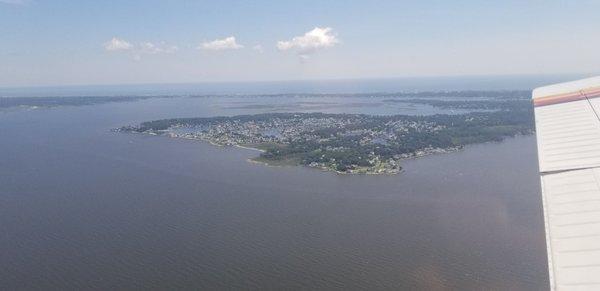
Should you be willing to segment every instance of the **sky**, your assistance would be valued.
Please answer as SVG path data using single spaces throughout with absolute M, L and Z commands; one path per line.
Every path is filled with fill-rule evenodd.
M 598 36 L 600 1 L 544 1 L 540 0 L 498 1 L 309 1 L 88 1 L 0 0 L 0 87 L 169 83 L 220 82 L 450 76 L 564 74 L 592 74 L 600 71 L 600 40 Z

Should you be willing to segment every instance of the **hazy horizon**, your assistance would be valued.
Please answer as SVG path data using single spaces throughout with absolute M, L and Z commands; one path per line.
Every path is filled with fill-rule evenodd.
M 562 2 L 541 2 L 505 1 L 501 3 L 482 3 L 474 1 L 423 3 L 389 0 L 372 3 L 350 3 L 337 1 L 279 2 L 258 1 L 251 4 L 240 1 L 221 2 L 199 1 L 166 2 L 162 1 L 128 1 L 124 3 L 16 0 L 0 0 L 0 33 L 3 37 L 3 44 L 0 48 L 0 87 L 38 87 L 92 84 L 134 84 L 220 82 L 265 82 L 269 80 L 294 80 L 408 78 L 422 76 L 536 75 L 588 74 L 597 71 L 600 64 L 596 49 L 600 43 L 594 34 L 598 21 L 594 14 L 600 4 L 592 1 Z
M 535 87 L 557 82 L 590 76 L 586 74 L 577 74 L 551 75 L 500 75 L 478 76 L 438 76 L 416 77 L 377 78 L 302 80 L 248 81 L 238 82 L 204 82 L 182 83 L 149 83 L 127 84 L 100 84 L 52 86 L 0 87 L 0 97 L 45 97 L 145 95 L 190 95 L 267 94 L 321 94 L 384 93 L 432 91 L 497 90 L 530 90 Z

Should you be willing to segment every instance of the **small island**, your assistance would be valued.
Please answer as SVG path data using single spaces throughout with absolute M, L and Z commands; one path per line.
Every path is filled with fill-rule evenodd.
M 169 136 L 170 137 L 203 140 L 219 146 L 237 146 L 258 149 L 262 153 L 252 161 L 273 165 L 300 165 L 347 174 L 396 174 L 402 170 L 401 160 L 433 154 L 455 151 L 469 144 L 496 141 L 517 135 L 531 134 L 533 130 L 533 120 L 530 107 L 526 105 L 520 109 L 502 102 L 498 107 L 493 108 L 488 104 L 479 104 L 487 110 L 496 110 L 456 115 L 444 114 L 425 116 L 409 116 L 405 115 L 379 116 L 359 114 L 289 113 L 271 113 L 225 117 L 167 119 L 144 122 L 136 126 L 120 127 L 117 131 Z M 441 106 L 455 106 L 461 104 L 435 104 Z M 523 101 L 514 101 L 522 105 Z

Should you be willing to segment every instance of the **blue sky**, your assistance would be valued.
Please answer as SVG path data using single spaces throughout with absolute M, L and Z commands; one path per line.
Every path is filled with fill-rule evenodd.
M 597 31 L 600 21 L 596 14 L 600 9 L 599 1 L 303 1 L 76 1 L 0 0 L 0 87 L 99 84 L 205 82 L 220 81 L 245 81 L 436 76 L 527 74 L 590 74 L 600 71 L 600 57 L 597 52 L 600 42 Z

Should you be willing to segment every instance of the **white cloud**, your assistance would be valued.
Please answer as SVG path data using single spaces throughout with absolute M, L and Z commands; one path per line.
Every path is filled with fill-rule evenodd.
M 253 45 L 252 49 L 260 53 L 263 53 L 264 51 L 263 47 L 261 46 L 263 45 L 258 44 L 254 46 Z
M 333 29 L 329 27 L 322 28 L 316 27 L 312 30 L 307 32 L 303 35 L 294 37 L 290 40 L 286 41 L 277 41 L 277 48 L 282 51 L 295 50 L 302 59 L 306 59 L 311 54 L 321 49 L 332 47 L 339 43 L 337 35 L 333 33 Z
M 180 49 L 174 45 L 170 45 L 164 42 L 153 43 L 151 42 L 144 42 L 134 45 L 129 42 L 125 40 L 121 39 L 115 37 L 105 43 L 104 44 L 104 48 L 108 51 L 126 51 L 131 52 L 135 61 L 140 61 L 143 55 L 168 54 L 175 53 Z
M 244 46 L 237 43 L 235 38 L 234 36 L 230 36 L 223 39 L 217 39 L 213 41 L 207 42 L 202 43 L 198 48 L 199 49 L 210 50 L 216 51 L 225 50 L 240 49 L 244 47 Z
M 114 37 L 113 38 L 105 43 L 104 44 L 104 48 L 108 51 L 116 51 L 129 50 L 133 49 L 133 45 L 126 41 L 125 40 Z
M 151 54 L 167 53 L 168 54 L 172 53 L 177 52 L 179 48 L 176 46 L 172 45 L 168 45 L 164 42 L 160 42 L 156 44 L 154 43 L 148 42 L 144 42 L 140 44 L 138 49 L 140 53 Z

